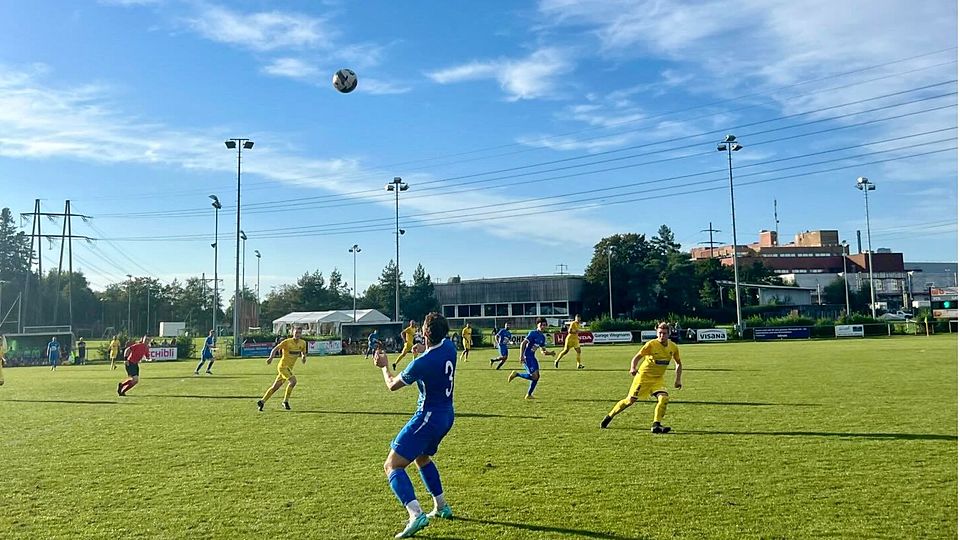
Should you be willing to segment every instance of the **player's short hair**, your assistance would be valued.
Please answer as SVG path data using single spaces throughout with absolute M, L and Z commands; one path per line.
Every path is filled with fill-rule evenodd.
M 536 324 L 538 325 L 541 323 L 547 323 L 547 320 L 543 317 L 538 317 L 536 320 Z
M 428 341 L 432 344 L 438 344 L 445 337 L 449 334 L 450 330 L 448 321 L 443 315 L 437 312 L 431 312 L 426 315 L 423 324 L 426 330 L 426 336 Z
M 662 328 L 667 330 L 669 331 L 670 330 L 670 326 L 669 323 L 665 322 L 660 322 L 656 327 L 658 330 Z

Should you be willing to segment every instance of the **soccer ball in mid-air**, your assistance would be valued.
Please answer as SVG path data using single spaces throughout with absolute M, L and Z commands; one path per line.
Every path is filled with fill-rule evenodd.
M 358 81 L 355 72 L 346 68 L 344 68 L 339 70 L 334 74 L 332 82 L 335 89 L 342 93 L 351 93 L 357 86 Z

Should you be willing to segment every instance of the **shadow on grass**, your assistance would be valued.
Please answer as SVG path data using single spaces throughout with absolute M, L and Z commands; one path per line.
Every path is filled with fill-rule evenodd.
M 4 401 L 26 403 L 47 403 L 70 404 L 97 404 L 116 405 L 119 403 L 115 400 L 111 401 L 101 400 L 49 400 L 27 399 L 5 399 Z
M 596 531 L 541 525 L 482 519 L 456 516 L 453 521 L 461 521 L 482 524 L 509 527 L 526 531 L 563 534 L 579 537 L 612 540 L 642 540 L 650 537 L 624 536 L 611 533 Z
M 292 413 L 309 414 L 354 415 L 370 415 L 399 416 L 408 417 L 413 414 L 409 412 L 379 411 L 343 411 L 321 410 L 293 410 Z M 456 412 L 455 418 L 502 418 L 525 419 L 543 419 L 543 416 L 514 415 L 494 414 L 484 413 Z
M 745 402 L 704 401 L 687 401 L 676 399 L 671 399 L 668 406 L 698 405 L 721 406 L 772 406 L 795 407 L 818 407 L 822 405 L 818 404 L 794 403 Z M 613 404 L 620 400 L 616 399 L 584 399 L 574 398 L 563 401 L 578 402 Z M 636 403 L 656 403 L 652 400 L 641 400 Z
M 807 431 L 718 431 L 693 430 L 686 430 L 670 434 L 683 435 L 723 435 L 756 436 L 797 437 L 822 437 L 855 438 L 883 440 L 897 439 L 902 440 L 931 440 L 958 441 L 958 435 L 910 433 L 831 432 Z
M 160 376 L 156 377 L 147 375 L 149 376 L 144 377 L 145 380 L 171 380 L 194 379 L 234 379 L 251 378 L 256 375 L 244 376 L 234 376 L 212 375 L 203 375 L 199 376 L 191 374 L 187 375 L 179 376 Z
M 159 398 L 193 399 L 238 400 L 249 400 L 254 403 L 258 398 L 255 396 L 237 396 L 215 395 L 165 395 L 143 394 L 138 394 L 142 397 Z

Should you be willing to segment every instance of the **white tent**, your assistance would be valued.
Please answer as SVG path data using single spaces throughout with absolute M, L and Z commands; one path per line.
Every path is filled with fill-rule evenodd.
M 339 335 L 341 323 L 354 323 L 354 310 L 336 310 L 334 311 L 297 312 L 290 313 L 273 321 L 273 330 L 275 334 L 287 334 L 294 327 L 302 327 L 305 333 L 314 335 L 327 334 Z M 389 322 L 390 318 L 375 309 L 356 310 L 356 323 L 374 323 Z

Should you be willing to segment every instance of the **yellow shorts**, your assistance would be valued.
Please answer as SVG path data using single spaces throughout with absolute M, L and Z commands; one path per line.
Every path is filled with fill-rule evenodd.
M 292 368 L 288 367 L 278 366 L 278 373 L 276 381 L 287 381 L 293 377 Z
M 655 395 L 661 392 L 666 394 L 667 390 L 662 377 L 651 378 L 639 372 L 634 378 L 629 391 L 629 396 L 638 399 L 644 399 L 650 396 Z
M 400 354 L 405 354 L 410 353 L 412 349 L 414 344 L 412 343 L 404 343 L 402 350 Z
M 577 334 L 568 334 L 565 340 L 564 348 L 569 349 L 574 349 L 580 347 L 580 343 L 579 338 Z
M 470 350 L 472 347 L 472 338 L 468 339 L 463 339 L 463 344 L 464 350 Z

